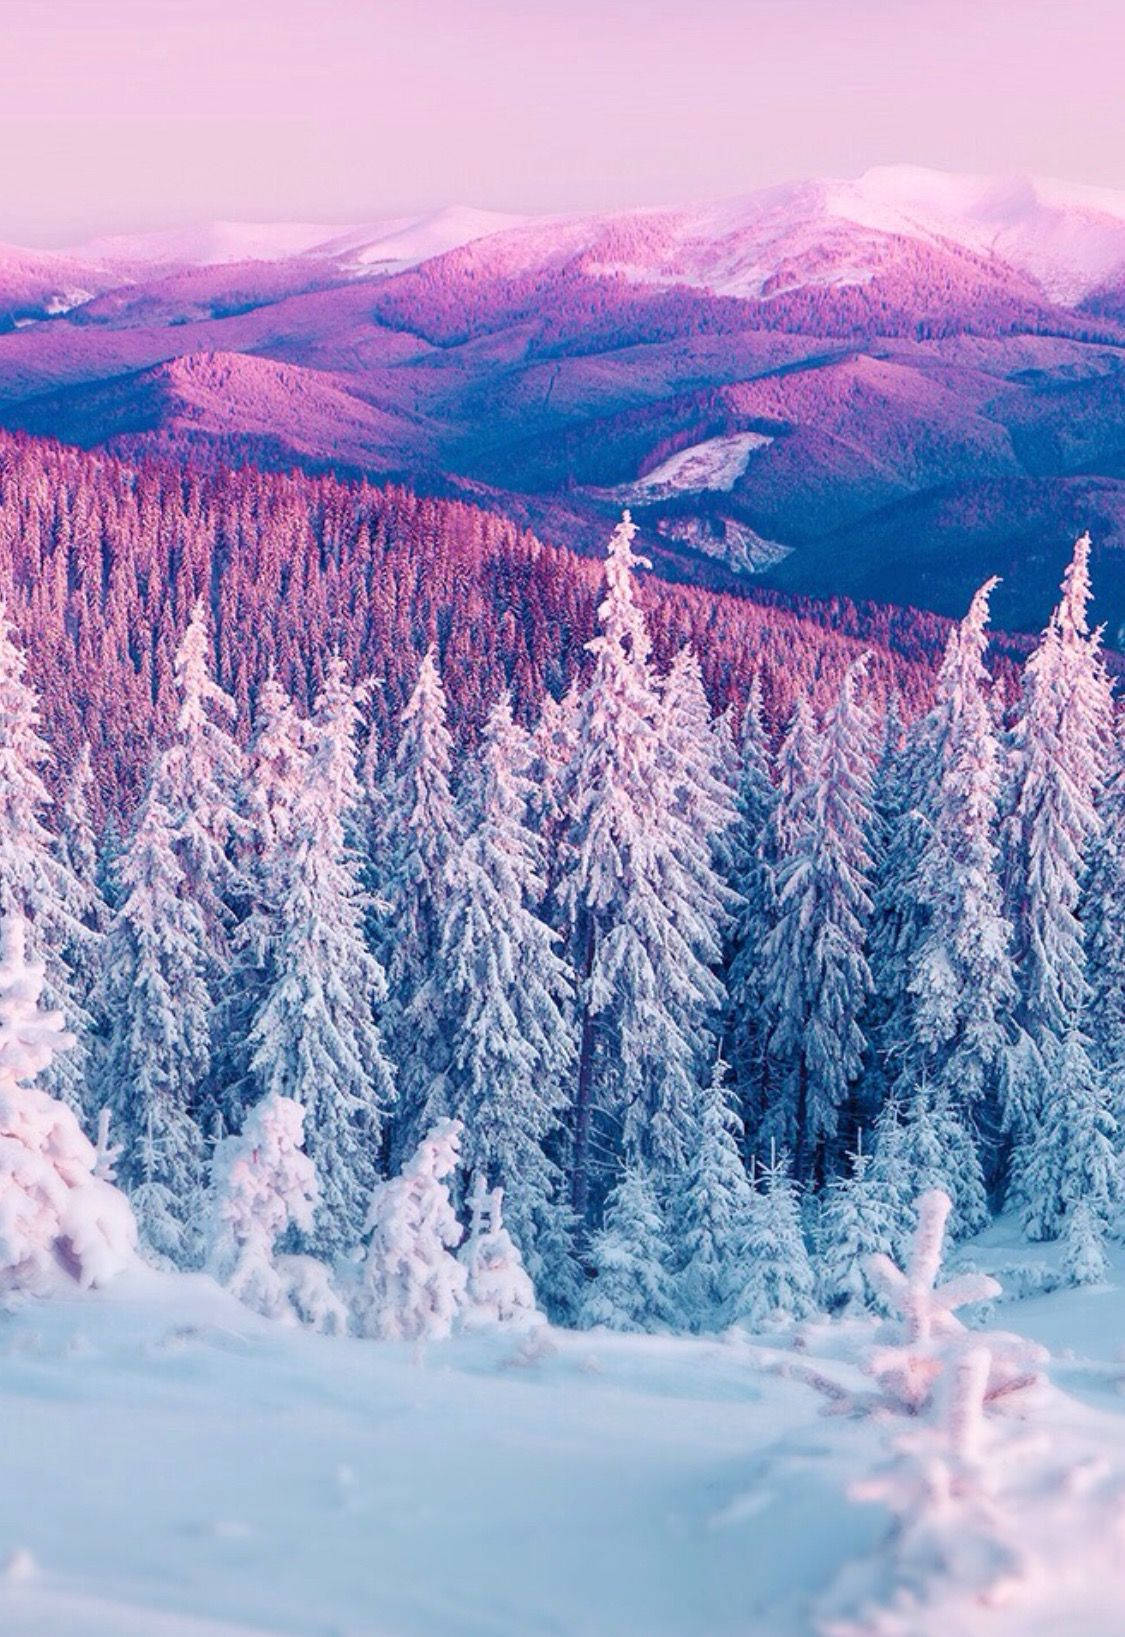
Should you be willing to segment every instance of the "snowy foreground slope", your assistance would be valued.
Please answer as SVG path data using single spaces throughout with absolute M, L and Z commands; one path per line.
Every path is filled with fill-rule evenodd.
M 507 1334 L 458 1339 L 424 1351 L 290 1330 L 258 1320 L 202 1276 L 160 1275 L 138 1269 L 99 1295 L 25 1306 L 0 1321 L 0 1552 L 8 1561 L 0 1591 L 0 1628 L 10 1637 L 214 1637 L 220 1633 L 368 1634 L 375 1637 L 788 1637 L 817 1632 L 1105 1637 L 1121 1630 L 1120 1475 L 1125 1474 L 1125 1402 L 1120 1395 L 1125 1312 L 1119 1285 L 1005 1303 L 988 1321 L 1038 1337 L 1052 1348 L 1048 1385 L 1013 1400 L 1003 1437 L 1028 1436 L 987 1509 L 1020 1517 L 1018 1548 L 1029 1550 L 1010 1597 L 990 1605 L 975 1600 L 971 1541 L 960 1526 L 933 1588 L 904 1619 L 876 1617 L 896 1564 L 885 1506 L 848 1499 L 847 1487 L 886 1463 L 893 1420 L 825 1412 L 826 1396 L 806 1379 L 816 1372 L 845 1392 L 871 1386 L 855 1365 L 871 1349 L 869 1323 L 820 1324 L 759 1343 L 550 1332 L 529 1343 Z M 995 1229 L 979 1262 L 1007 1260 L 1002 1231 Z M 941 1503 L 927 1513 L 927 1551 L 944 1526 Z M 1022 1497 L 1011 1506 L 1003 1494 L 1015 1470 Z

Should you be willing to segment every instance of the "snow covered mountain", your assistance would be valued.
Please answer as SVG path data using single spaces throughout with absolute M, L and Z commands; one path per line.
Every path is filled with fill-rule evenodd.
M 359 225 L 213 223 L 197 229 L 91 241 L 65 253 L 0 252 L 0 424 L 135 454 L 151 449 L 394 477 L 427 489 L 480 496 L 555 540 L 595 547 L 623 494 L 632 497 L 646 541 L 679 553 L 679 572 L 696 579 L 751 572 L 793 591 L 915 601 L 951 614 L 963 608 L 983 554 L 1005 574 L 996 616 L 1008 626 L 1040 623 L 1069 538 L 1086 525 L 1094 532 L 1102 607 L 1116 640 L 1125 624 L 1125 192 L 890 167 L 851 180 L 796 182 L 701 206 L 531 219 L 462 208 Z M 738 462 L 711 462 L 707 450 L 738 449 Z

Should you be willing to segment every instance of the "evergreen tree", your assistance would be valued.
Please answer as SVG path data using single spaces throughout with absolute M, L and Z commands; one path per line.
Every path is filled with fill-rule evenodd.
M 44 987 L 44 964 L 26 957 L 26 923 L 17 910 L 4 912 L 0 958 L 0 1296 L 50 1294 L 73 1281 L 83 1288 L 103 1285 L 132 1262 L 136 1241 L 136 1227 L 125 1199 L 99 1171 L 99 1153 L 82 1132 L 72 1111 L 33 1084 L 55 1056 L 73 1044 L 60 1013 L 39 1007 Z
M 753 1201 L 746 1253 L 746 1275 L 736 1319 L 754 1330 L 779 1322 L 803 1319 L 815 1311 L 815 1280 L 802 1229 L 799 1199 L 785 1156 L 774 1151 L 762 1171 L 759 1188 Z
M 698 1137 L 673 1195 L 673 1207 L 669 1214 L 674 1231 L 677 1305 L 685 1328 L 696 1330 L 722 1329 L 740 1310 L 753 1194 L 737 1144 L 741 1126 L 731 1106 L 725 1065 L 719 1057 L 700 1101 Z
M 108 907 L 98 888 L 98 846 L 92 815 L 93 770 L 88 742 L 84 742 L 74 765 L 59 806 L 56 852 L 65 872 L 69 913 L 81 930 L 72 930 L 63 950 L 64 963 L 71 974 L 77 999 L 84 1012 L 88 1014 L 88 1002 L 100 969 L 102 936 L 108 923 Z
M 224 1138 L 214 1150 L 204 1212 L 207 1240 L 207 1270 L 242 1302 L 268 1318 L 285 1318 L 293 1314 L 284 1277 L 275 1260 L 275 1246 L 291 1226 L 305 1232 L 311 1231 L 318 1190 L 315 1168 L 303 1149 L 304 1112 L 298 1103 L 272 1094 L 262 1099 L 250 1112 L 241 1134 Z
M 855 1152 L 848 1156 L 848 1171 L 831 1178 L 825 1189 L 818 1234 L 819 1264 L 818 1269 L 821 1304 L 827 1309 L 871 1307 L 877 1305 L 875 1294 L 865 1273 L 867 1256 L 877 1253 L 892 1254 L 896 1245 L 895 1217 L 872 1166 L 871 1156 L 863 1152 L 861 1132 Z
M 276 847 L 265 894 L 272 909 L 270 982 L 250 1027 L 250 1072 L 263 1094 L 291 1098 L 305 1110 L 308 1152 L 320 1179 L 321 1203 L 311 1244 L 325 1254 L 343 1251 L 358 1242 L 366 1206 L 378 1172 L 384 1121 L 395 1096 L 394 1080 L 376 1020 L 376 1008 L 386 996 L 383 970 L 365 946 L 363 932 L 364 899 L 359 883 L 359 861 L 348 841 L 348 824 L 362 802 L 354 760 L 358 692 L 344 682 L 342 660 L 332 660 L 310 724 L 311 752 L 287 822 L 291 836 Z
M 764 947 L 776 910 L 774 869 L 769 847 L 770 825 L 779 798 L 771 780 L 769 746 L 763 721 L 760 677 L 755 673 L 750 686 L 743 722 L 736 794 L 736 816 L 728 847 L 729 878 L 740 898 L 728 960 L 728 1042 L 734 1082 L 743 1117 L 756 1130 L 762 1118 L 765 1086 L 763 1013 L 765 989 Z
M 604 1326 L 618 1331 L 637 1332 L 669 1328 L 674 1320 L 676 1307 L 674 1286 L 667 1262 L 667 1230 L 655 1188 L 642 1161 L 628 1163 L 607 1199 L 603 1225 L 590 1236 L 590 1257 L 594 1275 L 587 1288 L 579 1320 L 584 1327 Z
M 572 984 L 558 949 L 559 938 L 537 915 L 545 890 L 543 846 L 525 822 L 531 785 L 527 772 L 529 748 L 504 696 L 490 712 L 479 761 L 469 782 L 463 838 L 449 864 L 449 893 L 441 913 L 441 930 L 434 971 L 411 1007 L 411 1017 L 424 1011 L 440 1022 L 448 1053 L 447 1072 L 432 1085 L 423 1111 L 428 1124 L 444 1114 L 464 1122 L 463 1158 L 467 1170 L 498 1180 L 504 1188 L 509 1225 L 536 1279 L 542 1277 L 536 1251 L 540 1231 L 557 1209 L 563 1179 L 544 1146 L 556 1135 L 568 1100 L 576 1052 L 571 1023 Z
M 203 917 L 210 962 L 209 981 L 213 984 L 223 975 L 229 956 L 229 935 L 246 888 L 234 861 L 242 829 L 237 807 L 242 772 L 241 755 L 231 730 L 237 712 L 233 701 L 212 676 L 206 610 L 198 601 L 175 654 L 174 675 L 178 708 L 174 738 L 163 759 L 164 798 L 172 819 L 178 855 L 189 890 Z
M 225 1126 L 240 1130 L 248 1103 L 254 1102 L 260 1088 L 250 1069 L 253 1022 L 276 978 L 277 942 L 284 928 L 276 895 L 284 887 L 286 863 L 294 846 L 297 809 L 309 770 L 308 727 L 279 683 L 272 675 L 261 685 L 254 717 L 253 732 L 245 760 L 239 805 L 242 822 L 241 865 L 247 893 L 247 912 L 232 934 L 232 963 L 222 982 L 216 1018 L 211 1101 Z
M 973 1134 L 948 1085 L 921 1080 L 913 1085 L 900 1084 L 900 1100 L 896 1104 L 902 1123 L 897 1155 L 903 1191 L 897 1201 L 900 1222 L 909 1217 L 910 1207 L 920 1194 L 936 1188 L 949 1196 L 953 1203 L 949 1232 L 960 1239 L 982 1229 L 989 1217 L 984 1178 Z
M 1095 1024 L 1091 1049 L 1096 1063 L 1103 1076 L 1110 1107 L 1119 1129 L 1125 1126 L 1125 750 L 1119 737 L 1112 750 L 1111 773 L 1099 804 L 1099 830 L 1087 883 L 1086 910 L 1087 971 L 1091 987 L 1088 1015 Z
M 710 867 L 708 837 L 695 834 L 678 808 L 660 697 L 651 671 L 649 634 L 634 592 L 634 528 L 627 513 L 610 540 L 598 634 L 590 645 L 595 668 L 583 699 L 566 844 L 568 861 L 565 897 L 570 944 L 579 984 L 581 1024 L 574 1134 L 573 1201 L 579 1216 L 589 1215 L 591 1170 L 605 1177 L 619 1151 L 665 1171 L 678 1168 L 689 1138 L 697 1074 L 712 1052 L 724 992 L 712 969 L 720 960 L 723 912 L 718 881 Z
M 1106 1105 L 1105 1093 L 1079 1033 L 1072 1029 L 1054 1058 L 1053 1078 L 1033 1128 L 1016 1151 L 1014 1185 L 1016 1196 L 1022 1201 L 1024 1226 L 1031 1239 L 1054 1239 L 1064 1232 L 1081 1203 L 1103 1229 L 1117 1200 L 1119 1188 L 1115 1155 L 1116 1124 Z
M 1070 1282 L 1076 1285 L 1090 1285 L 1102 1283 L 1107 1278 L 1108 1266 L 1105 1250 L 1105 1227 L 1093 1205 L 1087 1199 L 1079 1199 L 1067 1216 L 1064 1232 L 1063 1270 Z
M 474 1330 L 510 1326 L 525 1326 L 541 1322 L 542 1318 L 537 1309 L 534 1286 L 525 1269 L 518 1249 L 504 1225 L 502 1210 L 503 1191 L 500 1187 L 487 1192 L 480 1173 L 472 1198 L 470 1229 L 457 1255 L 466 1272 L 465 1308 L 462 1317 L 462 1326 Z
M 677 651 L 660 689 L 663 712 L 663 744 L 673 805 L 695 834 L 708 837 L 714 850 L 721 846 L 736 817 L 734 799 L 723 757 L 722 741 L 707 698 L 698 657 L 689 644 Z
M 1006 1106 L 1027 1054 L 1018 1046 L 1013 1017 L 1018 995 L 1010 957 L 1011 931 L 1002 911 L 996 836 L 1001 768 L 984 660 L 989 595 L 996 581 L 988 581 L 975 596 L 967 616 L 951 633 L 938 678 L 932 741 L 936 754 L 930 822 L 918 865 L 915 893 L 924 913 L 924 925 L 907 961 L 911 1036 L 900 1055 L 905 1074 L 929 1076 L 971 1118 L 989 1099 Z
M 368 1243 L 361 1287 L 356 1300 L 356 1321 L 360 1334 L 386 1340 L 422 1340 L 447 1338 L 466 1301 L 467 1272 L 452 1253 L 462 1240 L 462 1230 L 454 1212 L 446 1180 L 459 1165 L 460 1122 L 444 1120 L 427 1135 L 400 1175 L 379 1184 L 374 1191 L 367 1220 Z
M 84 982 L 97 938 L 82 916 L 87 904 L 85 890 L 48 830 L 45 817 L 50 802 L 43 776 L 51 760 L 49 748 L 40 733 L 39 702 L 25 674 L 25 658 L 14 637 L 4 609 L 0 604 L 0 914 L 19 914 L 25 921 L 29 957 L 45 962 L 44 1002 L 61 1011 L 76 1042 L 71 1051 L 55 1055 L 43 1068 L 43 1088 L 80 1115 L 87 1111 L 88 1041 L 92 1021 L 81 1000 Z M 78 969 L 77 977 L 67 962 L 68 953 Z
M 439 1022 L 419 998 L 435 972 L 452 866 L 461 835 L 450 782 L 453 755 L 452 740 L 446 722 L 445 696 L 433 648 L 424 655 L 415 687 L 402 714 L 400 736 L 387 797 L 386 914 L 383 945 L 389 990 L 388 1037 L 398 1069 L 400 1099 L 394 1146 L 396 1155 L 409 1154 L 425 1127 L 425 1112 L 448 1066 L 448 1046 Z
M 1097 805 L 1106 771 L 1111 719 L 1110 689 L 1100 651 L 1100 633 L 1088 631 L 1086 612 L 1091 593 L 1088 568 L 1089 536 L 1080 538 L 1063 581 L 1063 595 L 1038 646 L 1027 663 L 1014 743 L 1015 783 L 1012 817 L 1007 827 L 1007 865 L 1009 900 L 1021 986 L 1021 1021 L 1039 1054 L 1035 1073 L 1025 1078 L 1009 1109 L 1009 1122 L 1022 1140 L 1032 1134 L 1065 1040 L 1081 1028 L 1089 997 L 1081 903 L 1085 874 L 1098 848 L 1100 825 Z
M 816 784 L 777 877 L 777 920 L 764 944 L 764 1010 L 767 1022 L 767 1071 L 771 1093 L 758 1141 L 797 1142 L 802 1176 L 819 1176 L 825 1170 L 827 1147 L 836 1137 L 841 1109 L 862 1068 L 865 1045 L 860 1022 L 871 984 L 865 954 L 865 930 L 869 910 L 867 837 L 871 821 L 871 723 L 856 693 L 866 660 L 858 660 L 846 672 L 838 699 L 826 721 Z
M 166 800 L 165 753 L 158 757 L 118 869 L 121 899 L 106 936 L 104 969 L 92 1001 L 102 1022 L 104 1048 L 99 1061 L 98 1087 L 102 1103 L 114 1112 L 125 1149 L 119 1166 L 122 1184 L 131 1197 L 143 1237 L 157 1254 L 185 1266 L 195 1261 L 198 1193 L 203 1179 L 203 1138 L 195 1118 L 208 1069 L 211 999 L 205 976 L 208 964 L 206 932 L 201 911 L 190 893 L 175 848 L 175 833 Z

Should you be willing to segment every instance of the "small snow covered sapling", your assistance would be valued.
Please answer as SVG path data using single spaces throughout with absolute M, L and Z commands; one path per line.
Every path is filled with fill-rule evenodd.
M 467 1275 L 466 1302 L 461 1321 L 463 1328 L 474 1330 L 503 1326 L 526 1326 L 542 1323 L 543 1319 L 537 1308 L 534 1286 L 523 1265 L 519 1251 L 502 1221 L 503 1190 L 497 1187 L 488 1193 L 482 1174 L 478 1173 L 471 1201 L 471 1221 L 468 1237 L 457 1255 Z
M 998 1281 L 983 1273 L 966 1273 L 938 1285 L 946 1223 L 953 1205 L 949 1196 L 940 1190 L 930 1190 L 917 1200 L 917 1225 L 905 1271 L 882 1252 L 868 1257 L 866 1267 L 870 1280 L 901 1320 L 903 1334 L 900 1342 L 874 1351 L 869 1368 L 896 1407 L 914 1414 L 930 1402 L 934 1384 L 943 1372 L 952 1351 L 958 1350 L 966 1333 L 954 1309 L 991 1299 L 1001 1293 Z M 986 1396 L 989 1401 L 1028 1384 L 1035 1379 L 1035 1367 L 1045 1355 L 1035 1344 L 1001 1332 L 990 1332 L 973 1339 L 987 1350 L 991 1360 Z
M 72 1043 L 60 1013 L 38 1008 L 44 982 L 44 963 L 26 959 L 24 920 L 13 911 L 4 917 L 0 955 L 0 1293 L 48 1294 L 73 1280 L 84 1288 L 102 1285 L 131 1264 L 136 1246 L 136 1225 L 126 1197 L 98 1172 L 99 1154 L 81 1130 L 70 1108 L 26 1083 L 47 1069 L 55 1057 Z
M 293 1316 L 287 1279 L 274 1260 L 274 1246 L 290 1225 L 308 1233 L 312 1226 L 318 1194 L 316 1174 L 312 1161 L 303 1151 L 304 1109 L 296 1101 L 271 1093 L 250 1109 L 242 1134 L 222 1139 L 214 1151 L 208 1200 L 208 1271 L 240 1300 L 266 1317 L 289 1318 Z
M 446 1181 L 459 1163 L 462 1122 L 448 1119 L 435 1125 L 398 1176 L 376 1185 L 367 1221 L 369 1237 L 361 1284 L 355 1300 L 355 1322 L 360 1334 L 378 1339 L 415 1341 L 447 1338 L 466 1300 L 467 1271 L 452 1253 L 462 1239 L 462 1229 L 452 1205 Z

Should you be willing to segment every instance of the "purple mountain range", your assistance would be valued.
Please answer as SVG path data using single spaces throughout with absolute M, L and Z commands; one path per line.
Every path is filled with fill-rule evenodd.
M 717 584 L 744 578 L 817 597 L 841 593 L 959 613 L 986 572 L 1005 576 L 994 605 L 998 623 L 1017 629 L 1041 623 L 1075 532 L 1092 530 L 1100 614 L 1119 643 L 1125 627 L 1125 193 L 887 168 L 850 182 L 810 182 L 689 209 L 524 220 L 465 209 L 359 226 L 225 224 L 86 244 L 65 252 L 0 251 L 0 424 L 134 457 L 153 452 L 218 462 L 393 476 L 425 491 L 482 500 L 560 543 L 600 548 L 609 520 L 627 503 L 667 573 Z

